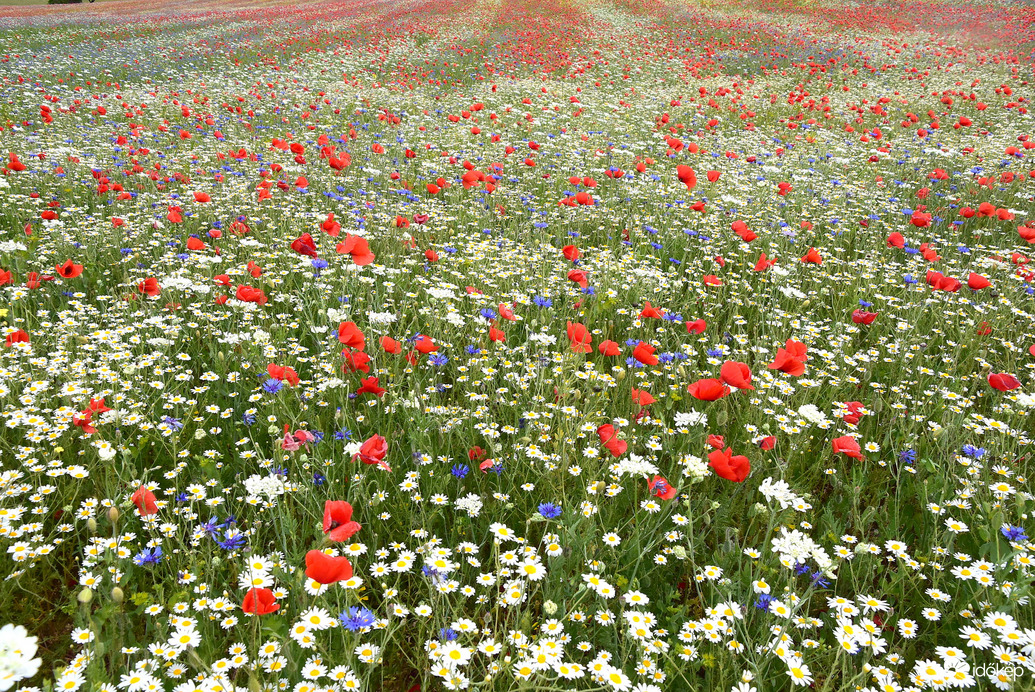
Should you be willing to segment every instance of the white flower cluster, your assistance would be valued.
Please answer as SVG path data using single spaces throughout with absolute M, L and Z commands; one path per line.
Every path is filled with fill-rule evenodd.
M 244 485 L 248 495 L 249 501 L 266 499 L 272 500 L 288 491 L 283 480 L 279 475 L 271 474 L 266 476 L 255 474 L 244 480 Z
M 635 454 L 629 454 L 628 458 L 622 459 L 612 465 L 611 469 L 614 474 L 620 478 L 628 475 L 631 476 L 648 477 L 659 472 L 658 467 Z
M 0 692 L 10 689 L 15 684 L 24 679 L 34 676 L 39 670 L 42 661 L 39 657 L 34 657 L 37 651 L 37 637 L 30 637 L 25 627 L 8 624 L 0 628 Z
M 692 483 L 698 482 L 709 476 L 709 468 L 707 463 L 702 458 L 692 455 L 686 455 L 681 458 L 679 463 L 682 467 L 682 475 L 690 479 Z
M 798 563 L 803 563 L 811 558 L 822 571 L 829 574 L 833 569 L 833 564 L 825 549 L 816 543 L 807 535 L 796 529 L 788 531 L 786 527 L 780 527 L 781 535 L 772 541 L 771 550 L 780 556 L 781 562 L 785 566 L 789 568 Z
M 796 511 L 804 512 L 812 508 L 812 505 L 794 493 L 786 482 L 782 480 L 775 481 L 770 477 L 764 480 L 760 485 L 759 490 L 766 498 L 767 502 L 772 503 L 774 500 L 779 503 L 782 509 L 793 507 Z
M 471 493 L 462 498 L 458 498 L 454 503 L 456 508 L 466 512 L 469 516 L 473 518 L 478 516 L 483 506 L 483 502 L 478 495 Z

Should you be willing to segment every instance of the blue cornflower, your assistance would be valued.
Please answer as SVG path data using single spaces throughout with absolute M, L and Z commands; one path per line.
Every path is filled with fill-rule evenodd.
M 134 563 L 139 566 L 144 566 L 159 563 L 163 557 L 163 552 L 161 547 L 156 546 L 151 548 L 146 548 L 136 555 L 133 559 Z
M 477 355 L 481 353 L 481 349 L 474 345 L 468 345 L 465 350 L 470 355 Z
M 444 355 L 438 354 L 434 354 L 429 357 L 429 362 L 433 365 L 438 366 L 442 366 L 448 363 L 449 358 Z
M 272 394 L 279 392 L 283 388 L 283 383 L 279 380 L 272 378 L 268 378 L 263 383 L 262 387 L 265 392 Z
M 986 451 L 984 448 L 975 447 L 969 444 L 965 444 L 962 448 L 963 454 L 974 459 L 979 459 L 985 455 Z
M 451 628 L 446 627 L 439 630 L 439 635 L 440 639 L 447 642 L 451 641 L 455 641 L 459 636 L 457 632 Z
M 465 464 L 455 464 L 451 470 L 451 474 L 458 479 L 462 479 L 466 477 L 470 470 L 469 466 Z
M 237 550 L 244 546 L 246 542 L 246 538 L 242 532 L 231 529 L 224 532 L 224 538 L 222 541 L 215 539 L 220 548 L 228 551 Z
M 724 353 L 723 349 L 717 348 L 711 348 L 706 351 L 706 355 L 710 357 L 721 357 Z
M 342 429 L 334 433 L 334 440 L 350 440 L 352 434 L 350 430 L 346 429 Z
M 1001 529 L 1002 535 L 1012 542 L 1016 542 L 1028 540 L 1028 538 L 1023 527 L 1004 524 Z
M 546 297 L 541 296 L 533 297 L 532 302 L 536 305 L 540 307 L 547 308 L 552 306 L 552 300 Z
M 770 605 L 774 599 L 773 597 L 768 594 L 760 594 L 758 598 L 753 606 L 764 611 L 768 611 Z
M 900 453 L 899 457 L 900 461 L 908 465 L 912 465 L 916 463 L 917 457 L 917 452 L 912 449 L 908 449 Z
M 315 258 L 311 260 L 311 265 L 318 271 L 326 268 L 330 265 L 327 261 L 321 258 Z
M 905 283 L 910 285 L 918 283 L 918 282 L 913 276 L 909 274 L 905 274 L 903 278 Z
M 167 416 L 165 416 L 160 420 L 170 428 L 175 431 L 177 431 L 183 428 L 183 424 L 177 419 Z
M 365 608 L 353 606 L 340 614 L 338 619 L 346 630 L 353 632 L 372 626 L 376 618 L 373 612 Z
M 205 533 L 214 538 L 222 526 L 218 520 L 214 518 L 210 518 L 208 521 L 202 524 L 201 528 Z
M 873 303 L 860 299 L 859 301 L 859 305 L 863 308 L 867 308 L 872 307 Z
M 803 575 L 809 571 L 808 563 L 800 562 L 795 565 L 794 569 L 797 575 Z
M 249 426 L 253 425 L 256 421 L 256 415 L 249 413 L 244 413 L 242 416 L 242 420 L 245 425 Z
M 821 571 L 816 571 L 811 574 L 810 577 L 811 582 L 816 588 L 820 589 L 824 589 L 829 587 L 829 581 L 825 577 Z
M 537 508 L 540 515 L 547 519 L 554 519 L 560 517 L 562 513 L 561 507 L 553 503 L 542 503 Z
M 490 308 L 483 308 L 479 313 L 481 317 L 485 319 L 490 321 L 496 319 L 498 315 L 497 315 L 496 311 Z
M 317 486 L 321 486 L 325 483 L 326 479 L 323 475 L 317 472 L 313 472 L 313 483 Z
M 175 501 L 180 503 L 189 501 L 189 495 L 185 492 L 178 492 L 175 497 Z

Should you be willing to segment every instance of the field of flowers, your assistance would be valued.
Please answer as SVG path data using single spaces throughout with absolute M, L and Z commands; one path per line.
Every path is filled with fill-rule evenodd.
M 1025 4 L 625 0 L 123 2 L 0 11 L 0 690 L 127 692 L 713 690 L 1031 690 L 1035 685 L 1031 468 L 1035 433 L 1035 9 Z

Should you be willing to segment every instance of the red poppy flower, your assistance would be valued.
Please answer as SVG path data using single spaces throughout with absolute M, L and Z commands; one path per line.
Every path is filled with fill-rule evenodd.
M 195 191 L 193 194 L 195 201 L 199 203 L 206 203 L 211 202 L 211 198 L 209 194 L 202 192 Z
M 384 437 L 375 434 L 366 440 L 361 447 L 359 452 L 353 456 L 353 461 L 358 459 L 367 464 L 375 464 L 383 468 L 388 471 L 392 469 L 383 461 L 387 453 L 387 442 Z
M 291 243 L 291 249 L 300 254 L 311 257 L 317 257 L 317 252 L 315 242 L 309 233 L 304 233 Z
M 2 286 L 12 282 L 12 272 L 5 270 L 0 270 L 0 286 Z
M 969 288 L 976 291 L 987 288 L 991 285 L 990 281 L 985 277 L 976 273 L 972 272 L 969 275 L 967 284 Z
M 351 372 L 361 372 L 368 375 L 370 371 L 370 366 L 371 356 L 363 351 L 343 351 L 343 355 L 345 359 L 342 369 Z
M 690 321 L 686 322 L 687 333 L 700 334 L 706 330 L 707 324 L 705 320 L 701 319 L 696 320 L 691 322 Z
M 243 302 L 253 302 L 259 305 L 265 305 L 269 300 L 262 290 L 250 286 L 242 285 L 237 287 L 236 295 L 236 299 Z
M 804 363 L 807 358 L 806 354 L 807 348 L 804 344 L 788 339 L 784 348 L 778 349 L 777 355 L 773 363 L 769 364 L 767 367 L 774 370 L 779 370 L 796 377 L 804 373 Z
M 138 291 L 152 297 L 157 297 L 160 293 L 160 287 L 156 278 L 148 278 L 143 281 L 138 283 Z
M 716 286 L 721 286 L 723 281 L 714 275 L 703 275 L 702 280 L 705 285 Z
M 598 436 L 602 445 L 611 452 L 613 456 L 618 457 L 625 453 L 627 449 L 627 442 L 618 438 L 614 426 L 610 424 L 604 424 L 597 428 Z
M 860 446 L 856 440 L 848 435 L 834 439 L 832 442 L 833 453 L 836 454 L 840 453 L 852 458 L 861 460 L 864 458 L 861 452 Z
M 647 365 L 655 365 L 659 362 L 658 357 L 654 355 L 656 348 L 646 342 L 640 341 L 633 350 L 633 357 L 642 364 Z
M 754 387 L 750 384 L 752 375 L 750 369 L 745 363 L 733 361 L 725 361 L 720 369 L 720 378 L 722 382 L 738 389 L 754 390 Z
M 567 276 L 568 280 L 578 284 L 585 289 L 588 285 L 588 278 L 585 272 L 581 270 L 573 269 L 568 272 Z
M 655 318 L 659 319 L 663 317 L 663 311 L 658 308 L 651 305 L 648 300 L 639 314 L 639 318 Z
M 146 486 L 142 485 L 131 495 L 131 500 L 137 507 L 140 516 L 146 516 L 155 514 L 159 511 L 156 502 L 156 496 Z
M 344 241 L 336 245 L 336 252 L 339 254 L 350 254 L 355 265 L 362 266 L 368 265 L 375 260 L 375 256 L 370 249 L 368 241 L 364 238 L 347 234 Z
M 762 253 L 753 268 L 753 271 L 759 272 L 763 272 L 765 271 L 776 263 L 776 258 L 771 259 L 767 259 L 766 253 Z
M 400 342 L 388 336 L 383 336 L 380 340 L 380 345 L 385 352 L 395 354 L 400 354 L 402 350 L 402 346 Z
M 656 399 L 647 391 L 634 388 L 631 391 L 632 402 L 642 407 L 655 403 Z
M 776 443 L 776 438 L 773 436 L 768 436 L 759 441 L 759 447 L 763 450 L 767 451 L 771 450 L 775 447 Z
M 722 449 L 724 445 L 724 436 L 711 434 L 707 437 L 706 444 L 716 449 Z
M 893 247 L 899 249 L 903 249 L 905 246 L 905 240 L 902 234 L 898 232 L 892 232 L 888 237 L 886 241 L 888 247 Z
M 678 165 L 676 169 L 678 179 L 685 184 L 688 190 L 692 190 L 696 185 L 697 181 L 695 173 L 691 167 L 684 165 Z
M 288 366 L 280 366 L 270 363 L 267 367 L 267 373 L 269 377 L 275 380 L 287 382 L 292 387 L 300 384 L 300 379 L 295 370 Z
M 649 482 L 648 487 L 651 494 L 656 497 L 663 500 L 670 500 L 676 497 L 678 492 L 675 488 L 671 486 L 665 478 L 656 474 Z
M 309 550 L 306 555 L 306 576 L 311 579 L 321 584 L 330 584 L 351 579 L 353 575 L 353 569 L 349 560 L 345 557 L 332 557 L 319 550 Z
M 592 348 L 591 344 L 592 336 L 584 324 L 567 322 L 567 335 L 570 342 L 571 351 L 575 353 L 592 353 Z
M 862 403 L 857 401 L 851 401 L 844 404 L 846 410 L 843 416 L 843 420 L 847 423 L 854 426 L 858 424 L 862 417 L 864 408 Z
M 491 342 L 506 342 L 506 336 L 504 332 L 493 325 L 490 325 L 489 334 L 489 338 Z M 572 344 L 572 348 L 574 349 L 575 344 Z
M 263 615 L 276 612 L 281 606 L 276 603 L 272 590 L 265 588 L 253 588 L 248 591 L 243 600 L 242 605 L 242 611 L 248 614 Z
M 361 380 L 361 386 L 356 391 L 356 395 L 367 393 L 371 393 L 378 397 L 382 396 L 386 390 L 379 386 L 379 377 L 369 377 Z
M 57 274 L 63 278 L 74 278 L 79 276 L 83 270 L 83 265 L 74 264 L 71 260 L 66 260 L 66 262 L 55 267 Z
M 800 259 L 804 263 L 822 264 L 822 258 L 818 252 L 815 248 L 810 247 L 809 251 Z
M 321 229 L 325 232 L 333 237 L 337 237 L 340 233 L 341 226 L 339 222 L 336 221 L 333 212 L 329 212 L 327 219 L 321 223 Z M 343 252 L 338 254 L 344 254 Z
M 365 350 L 365 335 L 357 326 L 353 321 L 339 323 L 338 336 L 340 342 L 350 348 L 359 351 Z
M 870 325 L 875 320 L 878 315 L 876 312 L 867 312 L 860 309 L 855 309 L 852 314 L 852 321 L 857 324 Z
M 705 379 L 701 379 L 689 385 L 687 390 L 692 397 L 704 401 L 714 401 L 723 398 L 731 392 L 728 386 L 718 379 L 710 378 Z
M 723 451 L 715 450 L 708 455 L 709 465 L 720 477 L 735 482 L 743 482 L 750 473 L 750 462 L 746 456 L 739 455 L 733 456 L 730 447 Z
M 349 539 L 361 529 L 361 525 L 352 520 L 353 509 L 349 502 L 343 501 L 333 501 L 327 500 L 325 504 L 322 529 L 330 541 L 341 542 Z
M 605 340 L 598 345 L 598 350 L 601 355 L 611 357 L 620 355 L 621 349 L 617 342 L 610 340 Z
M 7 335 L 5 341 L 5 347 L 10 348 L 15 343 L 30 343 L 30 338 L 28 333 L 21 329 L 18 329 Z
M 1003 373 L 990 373 L 987 378 L 990 386 L 999 391 L 1011 391 L 1020 387 L 1021 383 L 1016 377 L 1011 374 Z
M 562 252 L 566 259 L 573 262 L 580 258 L 580 251 L 576 246 L 572 245 L 567 245 L 562 248 Z

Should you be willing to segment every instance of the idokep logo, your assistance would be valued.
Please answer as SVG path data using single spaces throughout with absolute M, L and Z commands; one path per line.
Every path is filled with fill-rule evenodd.
M 991 663 L 975 665 L 971 670 L 971 674 L 976 678 L 983 678 L 1008 682 L 1019 679 L 1023 674 L 1024 669 L 1020 665 L 1000 663 Z

